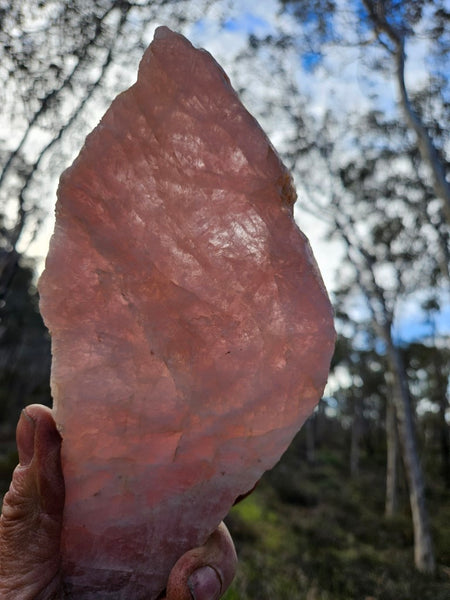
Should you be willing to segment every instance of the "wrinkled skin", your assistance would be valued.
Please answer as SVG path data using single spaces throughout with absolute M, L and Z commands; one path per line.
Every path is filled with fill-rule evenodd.
M 17 443 L 19 455 L 19 464 L 14 472 L 10 488 L 4 498 L 0 526 L 0 599 L 5 600 L 58 600 L 62 599 L 60 568 L 60 543 L 64 497 L 64 481 L 62 473 L 60 455 L 61 439 L 57 431 L 50 409 L 40 405 L 32 405 L 23 411 L 17 427 Z M 192 550 L 183 555 L 172 569 L 168 580 L 166 600 L 216 600 L 224 593 L 234 577 L 237 561 L 233 543 L 225 527 L 222 523 L 203 546 Z

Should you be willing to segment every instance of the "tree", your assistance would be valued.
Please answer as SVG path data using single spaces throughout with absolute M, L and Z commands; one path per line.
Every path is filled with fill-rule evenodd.
M 416 286 L 412 287 L 411 268 L 413 264 L 417 275 L 428 271 L 430 258 L 426 254 L 426 239 L 416 238 L 415 249 L 412 240 L 413 232 L 407 230 L 400 215 L 388 221 L 381 219 L 377 212 L 388 212 L 387 203 L 401 199 L 391 192 L 389 175 L 382 180 L 379 172 L 385 172 L 385 167 L 380 168 L 386 159 L 385 151 L 377 158 L 372 154 L 372 163 L 368 159 L 367 148 L 362 148 L 363 161 L 351 160 L 346 166 L 338 169 L 343 188 L 340 194 L 336 193 L 332 201 L 334 226 L 346 245 L 348 260 L 353 267 L 353 289 L 357 288 L 362 293 L 374 327 L 384 346 L 392 390 L 392 404 L 395 410 L 401 448 L 408 483 L 415 538 L 415 564 L 420 571 L 433 572 L 435 565 L 431 537 L 425 503 L 423 475 L 419 457 L 409 383 L 402 355 L 393 335 L 397 302 L 408 293 L 414 293 Z M 393 416 L 388 409 L 390 435 L 394 434 Z M 388 472 L 394 483 L 395 479 L 394 462 L 390 462 Z M 395 446 L 390 446 L 390 461 L 395 461 Z M 392 436 L 387 439 L 391 445 L 396 443 Z M 425 265 L 421 259 L 426 257 Z M 393 489 L 387 488 L 391 495 Z M 408 282 L 405 273 L 409 273 Z
M 367 99 L 372 108 L 350 113 L 344 104 L 328 105 L 328 113 L 323 112 L 323 128 L 315 133 L 316 146 L 311 153 L 326 163 L 317 182 L 311 185 L 312 162 L 292 147 L 295 168 L 309 184 L 305 190 L 312 212 L 330 221 L 329 235 L 336 231 L 346 247 L 346 264 L 354 267 L 344 287 L 353 291 L 346 299 L 360 295 L 360 305 L 365 306 L 383 344 L 389 369 L 395 420 L 392 411 L 388 409 L 389 477 L 391 483 L 396 481 L 395 421 L 397 423 L 409 487 L 415 534 L 415 563 L 421 571 L 434 571 L 434 558 L 424 502 L 424 487 L 414 428 L 414 416 L 407 370 L 394 335 L 398 309 L 402 300 L 420 290 L 434 289 L 448 279 L 448 185 L 446 178 L 445 136 L 442 132 L 442 114 L 428 107 L 448 107 L 448 83 L 440 75 L 436 60 L 431 65 L 429 79 L 434 85 L 427 89 L 408 90 L 405 74 L 407 43 L 419 43 L 421 36 L 427 34 L 433 58 L 443 53 L 445 46 L 445 26 L 448 16 L 441 3 L 421 2 L 359 2 L 336 3 L 319 0 L 308 4 L 300 0 L 282 2 L 286 10 L 308 25 L 301 30 L 306 33 L 315 70 L 327 64 L 327 57 L 340 50 L 343 56 L 348 50 L 351 58 L 355 60 L 355 48 L 365 49 L 360 55 L 369 83 L 377 78 L 388 80 L 392 73 L 397 84 L 399 104 L 405 119 L 399 120 L 395 106 L 382 110 L 377 105 L 377 91 L 367 85 Z M 394 500 L 393 488 L 389 485 L 387 509 L 392 510 Z M 327 192 L 323 175 L 326 169 L 331 175 Z M 387 51 L 393 63 L 383 62 Z M 342 27 L 344 17 L 352 26 Z M 430 186 L 427 176 L 432 173 Z
M 431 173 L 433 188 L 437 198 L 441 199 L 446 220 L 450 225 L 450 184 L 447 180 L 444 160 L 418 110 L 416 112 L 406 84 L 405 75 L 406 47 L 408 37 L 414 34 L 414 28 L 424 16 L 425 9 L 431 9 L 435 13 L 429 17 L 432 24 L 429 33 L 438 41 L 446 37 L 445 24 L 450 18 L 443 3 L 418 1 L 408 2 L 401 2 L 394 0 L 363 0 L 369 18 L 378 42 L 392 58 L 395 68 L 395 76 L 399 92 L 400 101 L 408 126 L 414 131 L 418 148 L 423 161 L 428 167 Z
M 279 0 L 286 11 L 291 12 L 301 21 L 309 25 L 303 29 L 314 64 L 320 62 L 326 53 L 337 49 L 352 48 L 362 49 L 358 56 L 362 66 L 372 73 L 372 81 L 379 74 L 386 81 L 394 77 L 398 92 L 398 101 L 405 123 L 413 134 L 425 169 L 420 170 L 420 176 L 427 183 L 430 175 L 435 197 L 440 200 L 441 217 L 450 225 L 450 184 L 447 179 L 448 163 L 446 145 L 448 141 L 448 133 L 442 125 L 442 115 L 448 114 L 450 95 L 449 83 L 447 74 L 450 13 L 444 1 L 424 0 L 351 0 L 339 4 L 332 0 L 316 0 L 310 3 L 299 0 Z M 411 89 L 406 77 L 407 58 L 408 48 L 422 44 L 426 41 L 428 45 L 428 79 L 421 89 Z M 368 93 L 376 96 L 377 91 L 368 89 Z M 349 55 L 355 60 L 354 52 Z

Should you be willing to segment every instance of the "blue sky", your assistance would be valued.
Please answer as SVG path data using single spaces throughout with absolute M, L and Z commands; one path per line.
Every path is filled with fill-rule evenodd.
M 431 316 L 419 308 L 418 303 L 410 302 L 403 312 L 399 311 L 395 325 L 393 329 L 393 336 L 396 342 L 400 344 L 405 344 L 435 337 L 448 337 L 450 340 L 450 300 L 448 290 L 442 297 L 443 304 L 440 310 Z

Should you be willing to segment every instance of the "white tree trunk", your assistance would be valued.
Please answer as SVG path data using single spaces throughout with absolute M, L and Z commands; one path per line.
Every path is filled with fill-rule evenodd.
M 431 535 L 425 503 L 423 476 L 418 453 L 413 415 L 408 385 L 402 359 L 398 350 L 395 346 L 389 332 L 386 336 L 388 358 L 394 381 L 394 390 L 393 397 L 397 418 L 399 437 L 408 484 L 414 534 L 414 554 L 416 567 L 420 572 L 431 573 L 435 572 L 435 561 Z
M 398 509 L 398 505 L 399 461 L 399 447 L 395 409 L 394 403 L 389 399 L 387 403 L 386 412 L 386 428 L 387 450 L 386 490 L 386 494 L 385 513 L 386 517 L 391 517 L 395 515 Z

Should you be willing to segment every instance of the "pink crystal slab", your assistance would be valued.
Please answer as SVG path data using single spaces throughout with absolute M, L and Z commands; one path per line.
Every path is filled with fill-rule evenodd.
M 62 544 L 66 597 L 81 600 L 155 599 L 165 587 L 170 568 L 184 551 L 202 544 L 228 511 L 235 498 L 251 489 L 264 472 L 275 464 L 322 395 L 335 339 L 331 307 L 307 240 L 294 223 L 292 209 L 295 198 L 290 176 L 257 122 L 242 105 L 223 70 L 206 51 L 196 49 L 183 37 L 161 26 L 141 61 L 137 83 L 116 98 L 72 165 L 61 177 L 56 212 L 56 223 L 44 274 L 40 280 L 41 310 L 52 336 L 52 388 L 55 418 L 62 435 L 66 498 Z

